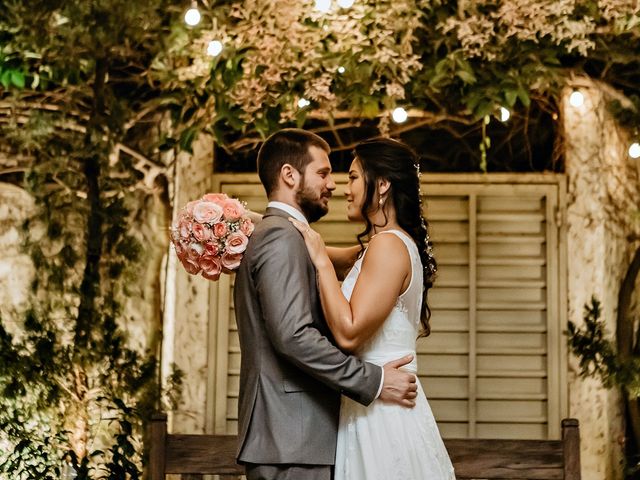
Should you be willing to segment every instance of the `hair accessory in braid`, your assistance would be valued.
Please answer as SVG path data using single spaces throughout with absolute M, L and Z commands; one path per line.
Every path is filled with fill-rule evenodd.
M 425 249 L 429 260 L 428 264 L 424 269 L 429 278 L 433 277 L 437 271 L 437 268 L 433 253 L 433 246 L 429 236 L 428 229 L 423 216 L 421 214 L 421 227 L 425 235 Z M 421 175 L 420 163 L 416 162 L 414 165 L 416 171 L 418 182 L 418 195 L 421 213 L 423 210 L 423 206 L 421 186 Z

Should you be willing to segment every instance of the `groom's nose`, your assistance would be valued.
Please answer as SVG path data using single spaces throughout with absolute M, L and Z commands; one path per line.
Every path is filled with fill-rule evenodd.
M 336 189 L 336 185 L 334 179 L 333 181 L 333 177 L 329 174 L 327 178 L 327 183 L 326 188 L 331 191 L 335 190 Z

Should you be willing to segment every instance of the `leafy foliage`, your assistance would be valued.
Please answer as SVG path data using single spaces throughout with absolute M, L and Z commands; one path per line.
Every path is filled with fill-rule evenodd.
M 636 3 L 626 0 L 584 0 L 578 1 L 516 0 L 460 2 L 407 0 L 403 1 L 359 2 L 346 11 L 337 7 L 326 13 L 315 11 L 312 2 L 254 0 L 213 5 L 205 9 L 203 23 L 188 34 L 177 32 L 168 40 L 170 48 L 155 60 L 153 76 L 177 89 L 190 85 L 197 93 L 182 107 L 179 118 L 214 132 L 221 143 L 229 143 L 229 132 L 242 132 L 242 140 L 230 147 L 240 147 L 253 137 L 261 138 L 284 125 L 304 125 L 314 113 L 328 118 L 330 125 L 335 114 L 346 111 L 357 117 L 373 118 L 380 115 L 379 128 L 383 134 L 395 129 L 389 122 L 389 111 L 400 104 L 428 113 L 415 123 L 436 123 L 451 120 L 463 123 L 478 122 L 502 106 L 526 113 L 533 101 L 552 109 L 562 88 L 576 76 L 592 76 L 615 87 L 631 100 L 623 105 L 612 100 L 612 108 L 620 118 L 637 118 L 640 63 L 638 56 L 640 12 Z M 220 40 L 225 48 L 218 57 L 207 57 L 207 43 L 212 40 Z M 312 103 L 301 109 L 297 103 L 303 97 Z
M 158 400 L 157 367 L 154 352 L 132 347 L 119 324 L 127 296 L 133 293 L 125 291 L 124 284 L 137 274 L 144 259 L 139 241 L 132 232 L 133 215 L 138 213 L 125 193 L 132 176 L 127 174 L 119 184 L 109 177 L 101 178 L 87 170 L 86 146 L 82 136 L 72 134 L 63 138 L 53 134 L 41 147 L 38 158 L 25 180 L 40 209 L 25 225 L 26 248 L 31 252 L 36 272 L 32 287 L 32 304 L 24 316 L 20 337 L 12 337 L 0 323 L 0 436 L 14 447 L 0 458 L 0 470 L 11 474 L 13 478 L 59 478 L 67 462 L 77 471 L 77 478 L 141 478 L 142 452 L 142 427 Z M 110 192 L 123 192 L 112 196 L 101 193 L 108 187 Z M 95 155 L 99 143 L 91 146 L 91 155 Z
M 24 186 L 34 197 L 37 211 L 24 225 L 25 244 L 35 267 L 30 306 L 21 322 L 20 335 L 12 335 L 0 318 L 0 440 L 5 448 L 0 453 L 0 472 L 10 473 L 10 478 L 59 478 L 72 466 L 79 479 L 141 479 L 144 451 L 144 422 L 161 401 L 156 355 L 159 337 L 153 334 L 141 342 L 127 337 L 123 328 L 126 300 L 139 293 L 139 276 L 147 260 L 138 228 L 148 194 L 135 161 L 117 149 L 123 141 L 145 149 L 145 141 L 156 136 L 146 123 L 140 126 L 137 117 L 140 111 L 151 112 L 157 99 L 144 74 L 145 66 L 163 45 L 156 43 L 171 18 L 172 5 L 162 2 L 107 0 L 91 2 L 6 2 L 0 14 L 1 71 L 22 72 L 24 82 L 14 81 L 1 98 L 12 105 L 13 114 L 0 124 L 0 137 L 15 151 L 34 159 L 24 176 Z
M 571 352 L 579 358 L 580 375 L 584 377 L 598 377 L 607 388 L 616 387 L 624 387 L 632 398 L 640 398 L 640 357 L 634 356 L 623 358 L 618 354 L 615 344 L 608 336 L 602 318 L 601 303 L 593 296 L 590 303 L 585 305 L 584 314 L 584 328 L 579 328 L 572 322 L 568 321 L 568 339 Z

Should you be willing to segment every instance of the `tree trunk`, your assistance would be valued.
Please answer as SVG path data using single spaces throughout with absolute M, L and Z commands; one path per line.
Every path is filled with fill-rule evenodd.
M 638 248 L 635 253 L 621 286 L 619 294 L 617 316 L 616 333 L 618 352 L 622 361 L 629 359 L 633 355 L 638 355 L 640 347 L 636 342 L 635 349 L 633 343 L 633 320 L 630 312 L 631 300 L 635 287 L 636 279 L 640 270 L 640 248 Z M 640 404 L 638 398 L 631 396 L 627 389 L 623 388 L 630 426 L 634 437 L 636 448 L 640 448 Z
M 84 160 L 84 173 L 87 189 L 87 196 L 90 208 L 87 226 L 87 233 L 86 260 L 80 290 L 80 302 L 75 331 L 75 343 L 76 351 L 86 350 L 91 336 L 91 327 L 95 319 L 95 301 L 100 289 L 100 261 L 102 253 L 102 233 L 103 215 L 99 180 L 101 172 L 100 160 L 101 154 L 99 148 L 98 151 L 90 151 Z M 104 110 L 104 86 L 107 73 L 107 60 L 103 58 L 96 61 L 96 69 L 93 90 L 93 109 L 87 126 L 85 145 L 88 149 L 95 144 L 94 139 L 102 136 L 99 126 Z

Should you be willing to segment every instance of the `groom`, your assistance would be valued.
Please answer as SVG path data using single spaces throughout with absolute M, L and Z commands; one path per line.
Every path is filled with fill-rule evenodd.
M 334 464 L 341 393 L 367 406 L 376 398 L 410 407 L 414 405 L 416 386 L 415 376 L 397 369 L 412 360 L 405 357 L 382 367 L 362 361 L 341 351 L 335 346 L 323 316 L 316 284 L 316 272 L 308 255 L 303 238 L 287 218 L 293 217 L 304 223 L 317 221 L 327 213 L 329 200 L 336 186 L 331 176 L 328 143 L 314 134 L 300 129 L 285 129 L 274 134 L 265 141 L 258 154 L 258 172 L 269 201 L 265 215 L 254 231 L 237 274 L 234 297 L 242 357 L 240 378 L 238 463 L 244 464 L 248 480 L 330 480 Z

